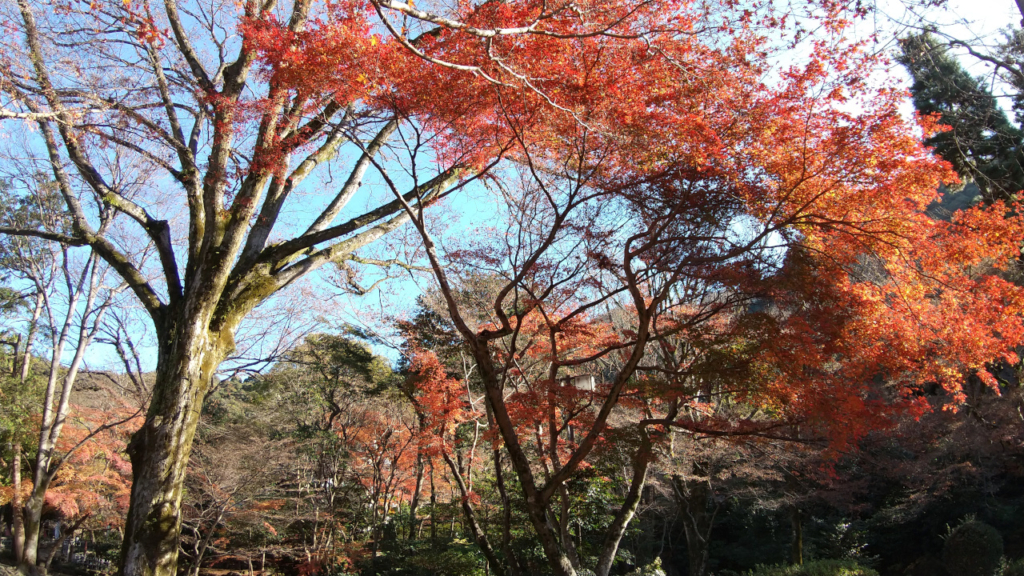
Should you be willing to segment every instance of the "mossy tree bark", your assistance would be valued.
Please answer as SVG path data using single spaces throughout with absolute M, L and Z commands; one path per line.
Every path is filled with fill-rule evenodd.
M 220 362 L 232 349 L 224 344 L 225 338 L 213 339 L 206 329 L 193 325 L 161 352 L 154 388 L 154 395 L 145 423 L 133 436 L 128 448 L 133 470 L 130 510 L 126 522 L 122 553 L 124 574 L 175 574 L 177 565 L 182 490 L 192 443 L 200 415 L 203 397 Z

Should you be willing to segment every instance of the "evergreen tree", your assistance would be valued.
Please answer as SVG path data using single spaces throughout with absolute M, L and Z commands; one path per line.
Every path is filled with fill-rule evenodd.
M 986 202 L 1008 198 L 1024 188 L 1024 156 L 1022 152 L 1024 133 L 1009 120 L 990 91 L 962 67 L 955 57 L 949 54 L 945 46 L 926 32 L 903 39 L 897 60 L 906 67 L 913 80 L 911 90 L 915 107 L 922 114 L 940 114 L 942 124 L 952 127 L 949 131 L 937 134 L 926 141 L 944 159 L 949 162 L 964 180 L 976 182 Z

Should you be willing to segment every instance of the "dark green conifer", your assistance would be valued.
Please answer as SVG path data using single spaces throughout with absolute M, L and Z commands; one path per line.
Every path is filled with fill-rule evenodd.
M 944 159 L 949 162 L 964 180 L 976 182 L 986 202 L 1009 198 L 1024 188 L 1024 133 L 1008 119 L 989 89 L 964 69 L 953 55 L 933 36 L 926 32 L 901 39 L 901 52 L 896 58 L 909 72 L 913 81 L 911 90 L 915 107 L 922 114 L 940 114 L 941 123 L 953 127 L 949 131 L 935 135 L 926 141 Z

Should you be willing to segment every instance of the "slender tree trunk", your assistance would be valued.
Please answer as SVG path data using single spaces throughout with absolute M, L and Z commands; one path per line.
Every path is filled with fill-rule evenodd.
M 36 298 L 32 318 L 29 324 L 28 333 L 25 340 L 25 344 L 20 365 L 20 380 L 23 385 L 28 377 L 30 372 L 31 362 L 31 348 L 38 330 L 38 324 L 43 308 L 44 296 L 42 291 L 37 291 Z
M 370 534 L 372 543 L 371 554 L 371 559 L 376 559 L 378 552 L 380 540 L 379 528 L 380 524 L 378 520 L 379 512 L 379 496 L 381 492 L 380 487 L 379 462 L 374 466 L 373 488 L 371 492 L 371 521 Z
M 13 342 L 4 342 L 5 345 L 9 345 L 12 347 L 11 360 L 11 371 L 10 373 L 11 377 L 17 377 L 20 372 L 19 364 L 19 360 L 21 356 L 21 351 L 22 337 L 20 334 L 16 334 Z
M 22 512 L 24 536 L 24 541 L 21 560 L 18 567 L 25 573 L 35 573 L 39 572 L 38 559 L 38 551 L 42 512 L 45 499 L 45 495 L 52 477 L 44 474 L 33 486 L 31 494 L 22 507 Z
M 77 278 L 76 284 L 71 288 L 74 279 L 68 268 L 68 256 L 65 250 L 63 271 L 71 296 L 59 336 L 54 339 L 51 353 L 50 370 L 44 398 L 42 417 L 37 447 L 37 455 L 33 470 L 33 485 L 31 495 L 24 505 L 24 517 L 25 539 L 21 565 L 25 571 L 38 564 L 39 533 L 46 493 L 51 482 L 67 455 L 59 456 L 54 453 L 70 410 L 70 398 L 86 352 L 99 328 L 110 302 L 110 293 L 104 302 L 97 306 L 100 278 L 97 268 L 98 257 L 93 253 Z M 73 358 L 63 375 L 61 361 L 72 327 L 77 322 L 77 340 Z M 76 320 L 78 304 L 84 291 L 85 297 L 83 316 Z M 54 324 L 50 301 L 44 295 L 43 303 L 50 317 L 50 324 Z
M 566 554 L 558 537 L 557 528 L 549 522 L 551 501 L 537 488 L 529 460 L 518 444 L 518 437 L 508 413 L 504 409 L 503 389 L 488 351 L 484 346 L 473 350 L 485 387 L 487 401 L 490 405 L 497 426 L 505 443 L 513 467 L 519 479 L 520 486 L 523 491 L 528 516 L 551 568 L 556 576 L 576 576 L 576 571 Z
M 417 454 L 415 487 L 410 502 L 409 518 L 408 523 L 408 535 L 407 540 L 413 540 L 416 534 L 417 517 L 416 516 L 420 498 L 420 493 L 422 489 L 424 469 L 422 455 Z
M 12 503 L 12 524 L 13 548 L 16 564 L 23 565 L 26 540 L 24 517 L 24 503 L 21 496 L 21 460 L 22 444 L 16 440 L 13 444 L 12 474 L 13 494 Z M 35 303 L 28 333 L 25 339 L 20 366 L 20 383 L 24 386 L 30 374 L 31 368 L 31 348 L 37 333 L 39 321 L 44 307 L 44 292 L 37 289 Z
M 455 479 L 460 492 L 461 505 L 468 528 L 494 574 L 498 576 L 505 576 L 505 569 L 496 556 L 484 531 L 478 522 L 469 495 L 469 491 L 461 470 L 446 452 L 443 456 Z
M 522 572 L 521 566 L 512 548 L 511 528 L 512 516 L 511 501 L 504 480 L 504 475 L 501 460 L 501 451 L 496 449 L 492 453 L 495 469 L 495 475 L 497 487 L 502 504 L 502 551 L 508 564 L 510 576 L 519 576 Z
M 612 566 L 622 539 L 630 522 L 635 514 L 645 485 L 650 462 L 652 458 L 648 452 L 650 448 L 649 442 L 645 442 L 640 454 L 635 458 L 633 476 L 628 493 L 614 520 L 607 530 L 605 539 L 596 569 L 597 576 L 608 576 Z
M 196 555 L 193 568 L 188 572 L 193 576 L 199 576 L 202 561 L 211 539 L 221 521 L 226 510 L 232 499 L 229 498 L 223 502 L 218 511 L 218 515 L 211 526 L 200 542 L 196 550 Z
M 12 481 L 13 487 L 12 510 L 13 549 L 16 563 L 21 566 L 25 548 L 25 533 L 23 511 L 24 510 L 21 494 L 21 455 L 22 447 L 20 442 L 14 442 L 13 447 L 12 470 Z
M 568 490 L 563 484 L 558 490 L 561 506 L 559 520 L 559 535 L 565 554 L 573 568 L 577 570 L 581 569 L 581 564 L 577 552 L 570 530 L 570 511 Z
M 431 524 L 430 535 L 431 541 L 436 540 L 436 497 L 434 477 L 434 466 L 432 460 L 430 463 L 430 507 L 431 505 L 430 514 L 430 520 Z
M 132 463 L 133 477 L 129 515 L 126 519 L 119 576 L 175 576 L 177 568 L 178 546 L 181 519 L 180 506 L 189 453 L 199 419 L 203 397 L 220 362 L 234 348 L 231 332 L 211 333 L 199 322 L 181 328 L 183 334 L 163 338 L 153 390 L 153 396 L 145 423 L 132 437 L 127 450 Z

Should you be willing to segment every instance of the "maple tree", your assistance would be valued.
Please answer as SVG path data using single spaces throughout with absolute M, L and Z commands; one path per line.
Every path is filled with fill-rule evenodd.
M 986 362 L 1010 358 L 1021 334 L 1020 289 L 991 273 L 1013 261 L 1022 234 L 1021 220 L 1003 203 L 958 214 L 951 223 L 933 221 L 923 213 L 950 172 L 918 142 L 918 128 L 898 114 L 901 92 L 862 83 L 875 63 L 852 46 L 820 42 L 807 65 L 788 68 L 775 86 L 757 80 L 766 65 L 741 33 L 728 50 L 674 37 L 639 64 L 593 80 L 593 87 L 617 96 L 603 101 L 582 90 L 565 98 L 573 102 L 553 138 L 552 124 L 506 106 L 500 109 L 516 139 L 508 154 L 517 163 L 519 179 L 498 190 L 506 229 L 457 250 L 441 250 L 422 208 L 405 206 L 421 237 L 451 319 L 473 356 L 498 432 L 519 479 L 533 527 L 555 574 L 575 574 L 582 564 L 565 529 L 565 483 L 580 471 L 610 429 L 613 413 L 633 415 L 645 436 L 671 426 L 698 435 L 763 435 L 797 425 L 821 430 L 838 450 L 883 420 L 889 404 L 921 409 L 912 392 L 928 382 L 937 382 L 957 395 L 962 377 L 973 373 L 994 387 Z M 687 344 L 716 339 L 749 344 L 754 370 L 747 381 L 730 382 L 723 393 L 772 418 L 679 418 L 680 410 L 701 410 L 703 389 L 691 379 L 663 390 L 646 388 L 646 350 L 679 334 Z M 636 505 L 650 458 L 639 449 L 630 491 L 608 529 L 596 572 L 607 574 Z M 491 322 L 477 323 L 459 297 L 461 275 L 480 268 L 497 271 L 502 281 L 487 307 Z M 582 370 L 604 375 L 586 410 L 559 383 Z M 692 376 L 689 360 L 660 369 L 668 375 Z M 776 313 L 746 314 L 756 297 L 768 301 Z M 537 374 L 525 374 L 522 362 L 538 359 Z M 596 312 L 614 307 L 621 318 L 600 318 Z M 935 119 L 922 119 L 920 130 L 933 131 Z M 649 402 L 643 409 L 626 401 L 635 396 Z M 594 53 L 615 52 L 597 40 Z M 864 108 L 854 114 L 846 109 L 851 101 Z M 882 374 L 886 388 L 871 387 Z M 705 67 L 689 58 L 699 52 Z M 729 59 L 742 52 L 743 64 Z
M 411 353 L 411 377 L 406 394 L 411 401 L 418 418 L 418 428 L 415 435 L 418 442 L 416 483 L 413 489 L 413 500 L 410 504 L 410 539 L 416 512 L 414 503 L 421 488 L 420 478 L 425 464 L 430 466 L 433 475 L 434 461 L 440 459 L 445 465 L 458 490 L 462 509 L 468 531 L 483 554 L 491 570 L 502 573 L 504 568 L 476 514 L 475 507 L 481 502 L 473 487 L 473 470 L 477 461 L 476 452 L 481 440 L 479 421 L 482 415 L 475 407 L 468 381 L 460 381 L 450 375 L 439 357 L 433 352 L 418 348 L 419 344 L 414 341 Z M 473 431 L 471 443 L 458 438 L 458 428 L 471 423 Z M 430 478 L 433 499 L 433 476 Z M 432 518 L 432 531 L 435 522 Z
M 647 471 L 632 478 L 639 491 L 654 478 L 654 489 L 676 494 L 677 505 L 688 510 L 672 523 L 683 522 L 693 573 L 706 573 L 714 505 L 709 504 L 716 474 L 746 476 L 743 493 L 727 491 L 728 498 L 758 494 L 759 506 L 786 507 L 796 535 L 803 532 L 804 507 L 822 496 L 801 493 L 837 483 L 824 471 L 836 457 L 849 456 L 868 432 L 888 439 L 895 425 L 910 426 L 939 375 L 919 372 L 919 366 L 881 354 L 859 339 L 865 325 L 879 322 L 876 314 L 899 314 L 899 306 L 877 310 L 869 300 L 865 309 L 833 285 L 811 281 L 832 269 L 829 262 L 817 262 L 797 244 L 762 287 L 726 298 L 714 289 L 702 294 L 709 308 L 725 307 L 714 318 L 695 326 L 679 326 L 678 319 L 701 309 L 690 302 L 668 306 L 662 320 L 667 329 L 646 351 L 634 389 L 628 389 L 586 464 L 611 475 Z M 601 397 L 567 384 L 577 379 L 572 365 L 558 386 L 549 387 L 550 350 L 537 316 L 527 315 L 522 320 L 517 346 L 522 353 L 512 362 L 506 361 L 508 338 L 495 342 L 494 354 L 500 362 L 513 365 L 504 393 L 506 404 L 538 475 L 550 473 L 550 448 L 547 441 L 547 406 L 554 406 L 567 425 L 558 433 L 557 446 L 564 459 L 579 431 L 588 428 L 587 408 Z M 602 549 L 594 544 L 608 533 L 606 508 L 590 509 L 573 494 L 570 513 L 556 504 L 548 512 L 557 531 L 565 521 L 576 534 L 560 534 L 568 549 L 578 537 L 585 545 L 576 551 L 587 568 Z M 463 411 L 470 405 L 466 391 L 445 372 L 458 372 L 458 361 L 441 364 L 430 357 L 416 364 L 433 376 L 434 405 L 439 415 L 457 414 L 459 419 L 440 418 L 451 425 L 473 419 Z M 577 325 L 563 333 L 563 354 L 592 352 L 610 326 L 629 327 L 629 314 L 614 310 L 584 328 Z M 458 359 L 460 351 L 449 346 L 451 325 L 429 323 L 420 314 L 413 324 L 419 339 Z M 635 426 L 672 402 L 679 406 L 672 435 Z M 890 346 L 927 334 L 931 327 L 916 319 L 881 343 Z M 856 283 L 880 283 L 879 270 L 863 259 L 849 269 Z M 944 347 L 945 337 L 931 340 L 934 354 L 945 362 L 968 359 L 972 353 Z M 600 377 L 621 365 L 612 355 L 582 371 Z M 715 472 L 722 465 L 706 452 L 719 439 L 719 459 L 732 460 L 743 450 L 748 460 Z M 480 312 L 468 290 L 457 290 L 454 297 L 475 321 Z M 517 573 L 515 554 L 494 547 L 508 573 Z M 458 454 L 458 438 L 447 431 L 442 438 L 449 453 Z M 790 484 L 802 468 L 823 482 L 804 486 L 809 477 Z M 960 393 L 959 377 L 947 380 L 951 396 Z M 804 447 L 782 450 L 774 444 L 795 441 Z M 570 493 L 594 482 L 581 479 L 582 484 L 567 483 Z M 593 475 L 588 467 L 575 475 L 573 481 Z M 634 489 L 626 483 L 618 497 L 624 499 Z M 786 496 L 769 495 L 774 482 Z M 973 387 L 985 387 L 977 375 L 972 376 Z M 470 444 L 463 435 L 462 450 Z

